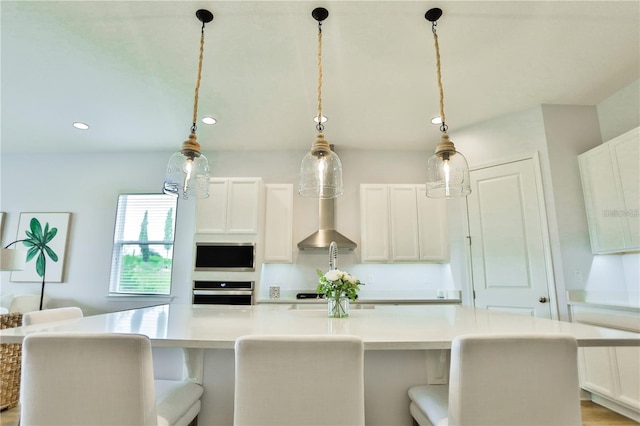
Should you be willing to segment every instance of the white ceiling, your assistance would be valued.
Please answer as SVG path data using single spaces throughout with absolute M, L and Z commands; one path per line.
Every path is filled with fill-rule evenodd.
M 438 111 L 434 47 L 430 23 L 423 18 L 427 8 L 440 7 L 445 13 L 438 23 L 446 110 L 450 131 L 492 118 L 544 104 L 595 105 L 640 76 L 640 1 L 255 1 L 1 1 L 1 152 L 75 152 L 177 150 L 190 129 L 201 23 L 195 18 L 195 10 L 207 7 L 216 17 L 205 29 L 204 69 L 200 94 L 200 116 L 213 115 L 219 120 L 216 126 L 198 126 L 198 138 L 205 151 L 234 149 L 308 149 L 315 136 L 317 70 L 316 65 L 317 22 L 310 16 L 313 7 L 324 6 L 331 13 L 323 25 L 323 111 L 329 118 L 324 135 L 339 149 L 432 149 L 438 141 L 438 128 L 428 122 Z M 92 125 L 89 131 L 75 130 L 70 123 L 81 120 Z

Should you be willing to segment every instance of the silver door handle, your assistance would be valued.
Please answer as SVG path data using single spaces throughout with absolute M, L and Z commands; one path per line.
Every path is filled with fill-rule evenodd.
M 539 302 L 542 303 L 546 303 L 548 301 L 547 297 L 542 296 L 542 297 L 539 298 Z

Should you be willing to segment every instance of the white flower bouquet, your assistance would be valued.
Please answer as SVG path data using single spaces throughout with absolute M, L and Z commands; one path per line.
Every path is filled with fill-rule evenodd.
M 360 285 L 365 285 L 354 276 L 346 272 L 335 269 L 336 270 L 330 270 L 325 273 L 318 269 L 317 273 L 319 277 L 319 283 L 317 287 L 317 293 L 324 294 L 327 299 L 336 299 L 342 297 L 346 297 L 351 300 L 356 300 L 357 294 L 360 289 Z

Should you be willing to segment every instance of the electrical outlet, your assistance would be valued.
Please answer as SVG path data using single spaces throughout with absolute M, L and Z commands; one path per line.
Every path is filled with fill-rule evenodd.
M 580 285 L 583 283 L 583 278 L 582 271 L 580 270 L 575 270 L 574 272 L 574 276 L 575 284 Z

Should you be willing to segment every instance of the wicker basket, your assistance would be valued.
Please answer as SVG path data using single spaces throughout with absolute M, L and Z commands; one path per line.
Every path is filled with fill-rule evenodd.
M 3 344 L 0 344 L 0 410 L 11 408 L 17 405 L 19 401 L 20 385 L 22 346 L 21 344 Z M 0 329 L 17 327 L 22 325 L 22 313 L 10 313 L 0 315 Z

